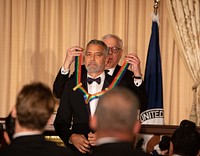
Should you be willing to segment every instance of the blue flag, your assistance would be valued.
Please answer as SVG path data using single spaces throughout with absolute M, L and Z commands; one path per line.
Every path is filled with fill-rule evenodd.
M 147 110 L 142 112 L 141 111 L 140 118 L 142 124 L 163 124 L 164 119 L 163 104 L 163 99 L 162 80 L 162 69 L 160 52 L 159 39 L 158 19 L 158 18 L 156 15 L 152 23 L 152 30 L 148 51 L 146 65 L 144 80 L 146 89 L 147 97 Z

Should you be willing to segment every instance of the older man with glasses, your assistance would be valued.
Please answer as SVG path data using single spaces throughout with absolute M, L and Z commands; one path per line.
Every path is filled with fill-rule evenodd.
M 135 53 L 132 53 L 125 55 L 125 59 L 128 64 L 129 62 L 129 66 L 130 70 L 127 70 L 123 78 L 122 79 L 123 82 L 126 81 L 130 87 L 137 96 L 138 94 L 138 96 L 140 100 L 140 110 L 143 110 L 147 108 L 145 108 L 146 100 L 146 93 L 142 77 L 140 66 L 140 60 L 136 54 Z M 119 60 L 120 61 L 123 54 L 123 41 L 116 35 L 112 34 L 108 34 L 104 36 L 103 35 L 102 39 L 104 42 L 109 48 L 109 57 L 108 61 L 106 65 L 106 69 L 108 70 L 108 74 L 112 76 L 114 79 L 121 67 L 119 64 Z

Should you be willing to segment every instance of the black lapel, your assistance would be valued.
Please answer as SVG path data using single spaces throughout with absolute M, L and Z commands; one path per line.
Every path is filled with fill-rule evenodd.
M 81 77 L 82 75 L 81 79 L 82 87 L 88 92 L 87 78 L 87 71 L 86 70 L 82 70 Z M 90 116 L 91 112 L 90 114 L 90 108 L 89 104 L 85 104 L 87 110 Z M 83 96 L 83 95 L 81 92 L 82 96 Z
M 117 74 L 121 67 L 122 66 L 117 65 L 115 68 L 115 69 L 112 76 L 114 78 Z
M 105 72 L 105 79 L 102 90 L 105 90 L 103 89 L 108 88 L 112 81 L 112 77 Z
M 81 81 L 83 88 L 87 91 L 88 91 L 87 82 L 87 72 L 85 71 L 83 71 L 81 75 L 82 77 L 81 76 Z

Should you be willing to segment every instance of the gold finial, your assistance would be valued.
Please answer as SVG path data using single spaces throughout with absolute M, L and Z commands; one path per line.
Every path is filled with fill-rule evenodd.
M 161 0 L 154 0 L 154 12 L 156 16 L 157 14 L 157 10 L 159 6 L 159 1 Z

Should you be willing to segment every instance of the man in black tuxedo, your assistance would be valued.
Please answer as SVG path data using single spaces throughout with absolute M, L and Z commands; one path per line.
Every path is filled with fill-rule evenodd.
M 68 80 L 65 86 L 60 100 L 60 104 L 57 113 L 54 123 L 55 130 L 64 143 L 73 150 L 76 155 L 87 155 L 91 150 L 91 145 L 94 145 L 90 141 L 91 139 L 95 139 L 95 135 L 89 126 L 89 118 L 94 114 L 98 100 L 98 96 L 96 96 L 88 102 L 89 98 L 96 93 L 103 91 L 108 87 L 112 80 L 112 79 L 105 71 L 105 66 L 108 53 L 108 48 L 105 43 L 99 40 L 91 40 L 87 45 L 83 55 L 86 71 L 83 70 L 81 73 L 81 84 L 83 85 L 78 86 L 83 88 L 76 88 L 77 85 L 75 77 Z M 72 52 L 78 50 L 83 50 L 78 47 L 73 47 L 67 51 Z M 85 90 L 85 94 L 83 94 L 82 90 Z M 97 81 L 92 81 L 93 78 Z M 87 97 L 86 99 L 87 95 L 92 95 Z
M 133 146 L 133 141 L 135 136 L 139 131 L 141 126 L 139 121 L 137 119 L 139 109 L 138 108 L 139 104 L 138 99 L 131 91 L 126 88 L 115 87 L 107 92 L 102 96 L 99 99 L 95 114 L 92 119 L 91 117 L 90 124 L 91 128 L 95 130 L 97 139 L 96 146 L 92 152 L 90 156 L 132 156 L 136 155 L 140 156 L 147 155 L 147 154 L 141 151 L 136 151 Z
M 141 111 L 146 110 L 146 93 L 144 84 L 142 80 L 142 76 L 140 66 L 140 61 L 136 54 L 132 53 L 126 55 L 125 59 L 130 65 L 130 70 L 126 70 L 124 77 L 122 78 L 122 82 L 126 82 L 126 86 L 131 86 L 131 90 L 139 97 L 140 101 L 140 109 Z M 109 48 L 109 49 L 108 61 L 105 67 L 106 70 L 108 70 L 108 74 L 114 79 L 121 67 L 118 64 L 123 54 L 123 41 L 117 36 L 112 34 L 108 34 L 104 36 L 103 35 L 102 39 L 104 42 Z M 83 49 L 77 46 L 76 45 L 77 51 L 73 51 L 73 49 L 71 48 L 67 50 L 66 56 L 65 60 L 61 69 L 58 73 L 53 85 L 53 89 L 54 95 L 58 98 L 60 98 L 62 94 L 64 87 L 65 83 L 69 78 L 69 68 L 74 59 L 74 56 L 78 56 L 82 53 Z M 86 70 L 83 65 L 82 70 L 84 71 Z
M 136 54 L 134 53 L 130 53 L 126 55 L 125 56 L 125 60 L 128 64 L 129 62 L 129 69 L 131 70 L 127 70 L 121 82 L 125 82 L 129 85 L 125 85 L 121 84 L 124 86 L 132 86 L 127 88 L 131 89 L 139 98 L 140 100 L 140 107 L 139 105 L 140 111 L 146 110 L 146 101 L 147 103 L 145 87 L 143 82 L 142 77 L 140 66 L 140 60 Z M 117 74 L 121 67 L 118 63 L 120 61 L 124 51 L 123 50 L 123 41 L 116 35 L 112 34 L 108 34 L 104 36 L 103 35 L 102 39 L 107 46 L 109 47 L 109 56 L 108 61 L 106 65 L 106 69 L 109 70 L 108 74 L 112 76 L 114 78 Z
M 55 102 L 54 96 L 49 87 L 41 83 L 30 83 L 32 84 L 25 85 L 19 93 L 17 97 L 16 105 L 13 109 L 11 114 L 15 119 L 15 132 L 13 136 L 13 140 L 10 142 L 12 143 L 0 151 L 0 156 L 11 156 L 15 155 L 24 156 L 59 156 L 70 156 L 73 154 L 71 150 L 64 147 L 57 146 L 55 142 L 46 141 L 45 138 L 42 134 L 48 121 L 54 110 Z

